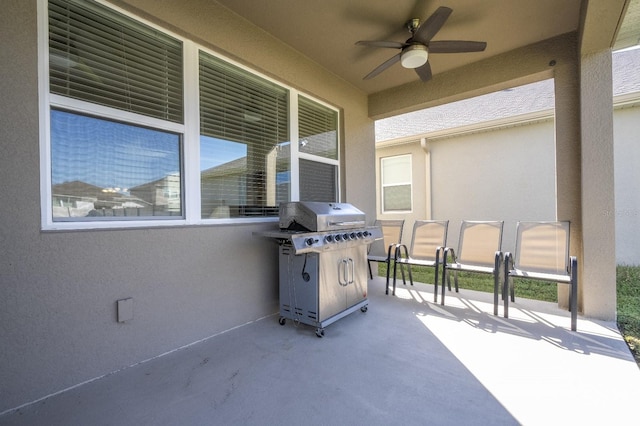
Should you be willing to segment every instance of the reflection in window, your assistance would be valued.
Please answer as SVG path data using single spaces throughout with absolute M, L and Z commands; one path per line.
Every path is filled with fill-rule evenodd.
M 300 152 L 335 160 L 338 160 L 337 112 L 303 96 L 299 96 L 299 148 Z
M 206 53 L 200 51 L 200 95 L 201 215 L 202 219 L 213 218 L 263 216 L 277 216 L 279 203 L 289 199 L 290 146 L 288 128 L 288 90 Z
M 121 220 L 126 218 L 139 219 L 157 216 L 182 216 L 181 139 L 179 135 L 57 110 L 51 110 L 51 169 L 53 219 L 57 221 L 85 219 L 90 220 L 108 220 L 115 217 Z

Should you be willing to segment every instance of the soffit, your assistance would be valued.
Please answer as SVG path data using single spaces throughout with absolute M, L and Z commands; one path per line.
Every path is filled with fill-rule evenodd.
M 621 26 L 619 30 L 614 49 L 622 49 L 634 46 L 640 43 L 640 0 L 632 0 L 628 3 L 626 13 Z
M 409 18 L 427 19 L 440 5 L 450 7 L 454 11 L 433 40 L 474 40 L 487 42 L 487 49 L 481 53 L 432 54 L 429 59 L 434 75 L 442 73 L 556 36 L 577 30 L 580 22 L 581 0 L 487 0 L 472 2 L 465 0 L 394 0 L 326 0 L 322 1 L 286 0 L 256 1 L 252 0 L 218 0 L 218 2 L 253 24 L 259 27 L 366 93 L 371 94 L 419 80 L 414 71 L 402 68 L 398 63 L 373 79 L 365 81 L 363 77 L 381 63 L 398 52 L 393 49 L 376 49 L 354 45 L 359 40 L 383 40 L 404 41 L 411 35 L 403 26 Z

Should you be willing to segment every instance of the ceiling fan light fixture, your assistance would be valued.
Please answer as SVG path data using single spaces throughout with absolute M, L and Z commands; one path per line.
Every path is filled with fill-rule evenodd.
M 419 44 L 415 44 L 407 47 L 402 51 L 400 60 L 403 67 L 406 68 L 413 69 L 418 68 L 422 66 L 427 62 L 428 56 L 428 50 L 426 46 Z

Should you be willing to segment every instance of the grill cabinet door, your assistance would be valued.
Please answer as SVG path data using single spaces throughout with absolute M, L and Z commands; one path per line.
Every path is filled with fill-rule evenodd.
M 349 250 L 347 249 L 341 249 L 337 250 L 331 250 L 324 252 L 320 255 L 319 304 L 319 310 L 320 322 L 346 309 L 345 290 L 346 286 L 345 281 L 345 272 L 346 265 L 344 261 Z
M 322 321 L 352 306 L 366 298 L 367 292 L 366 245 L 361 245 L 349 248 L 322 252 L 320 261 L 319 300 L 320 320 Z
M 366 299 L 368 282 L 367 275 L 366 245 L 361 245 L 349 249 L 349 257 L 351 260 L 353 267 L 353 274 L 352 283 L 345 287 L 346 293 L 346 304 L 345 309 L 350 307 Z

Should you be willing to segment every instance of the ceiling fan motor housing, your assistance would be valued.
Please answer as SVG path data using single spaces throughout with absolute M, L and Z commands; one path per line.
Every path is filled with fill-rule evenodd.
M 428 49 L 425 45 L 421 44 L 411 44 L 403 49 L 401 55 L 401 63 L 404 68 L 414 69 L 420 67 L 426 63 L 428 59 Z

